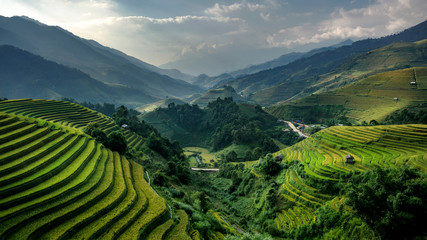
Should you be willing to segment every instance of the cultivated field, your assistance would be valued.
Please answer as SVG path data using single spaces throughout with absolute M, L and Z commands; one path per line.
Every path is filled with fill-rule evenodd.
M 142 137 L 128 130 L 121 129 L 112 119 L 102 114 L 74 103 L 70 103 L 65 101 L 45 100 L 21 99 L 17 100 L 0 101 L 0 112 L 4 112 L 35 119 L 35 120 L 40 122 L 42 120 L 56 124 L 66 128 L 70 131 L 78 133 L 82 133 L 83 128 L 90 122 L 98 123 L 107 135 L 113 131 L 120 130 L 126 138 L 129 147 L 132 147 L 136 150 L 140 150 L 144 142 Z
M 181 220 L 176 224 L 170 219 L 171 213 L 164 200 L 152 189 L 144 178 L 144 170 L 142 166 L 121 156 L 82 134 L 79 130 L 90 121 L 102 122 L 107 130 L 114 128 L 111 120 L 94 112 L 76 105 L 58 101 L 30 100 L 1 102 L 1 111 L 13 112 L 22 116 L 0 112 L 0 239 L 138 239 L 152 236 L 169 237 L 170 233 L 175 232 L 188 237 L 185 227 L 189 221 L 184 212 L 178 212 Z M 55 112 L 62 107 L 68 107 L 62 115 Z M 58 124 L 47 123 L 33 118 L 39 117 Z M 76 126 L 75 132 L 69 130 Z M 21 115 L 33 117 L 27 118 Z

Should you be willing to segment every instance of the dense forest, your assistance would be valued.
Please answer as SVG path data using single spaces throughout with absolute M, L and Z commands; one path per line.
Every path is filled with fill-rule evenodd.
M 196 105 L 185 104 L 181 105 L 169 104 L 167 108 L 157 108 L 153 114 L 160 116 L 166 116 L 170 121 L 191 133 L 206 136 L 204 144 L 211 147 L 211 151 L 217 151 L 223 149 L 232 144 L 250 145 L 252 149 L 259 148 L 262 155 L 279 150 L 279 148 L 273 140 L 273 138 L 287 145 L 290 145 L 300 140 L 295 134 L 283 132 L 273 128 L 277 125 L 277 119 L 267 113 L 258 105 L 240 104 L 233 102 L 233 98 L 218 99 L 209 103 L 206 108 L 202 109 Z M 258 156 L 252 159 L 258 159 Z

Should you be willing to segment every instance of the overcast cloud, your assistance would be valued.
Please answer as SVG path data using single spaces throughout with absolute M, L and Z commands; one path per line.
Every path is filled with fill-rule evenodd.
M 177 68 L 192 74 L 208 73 L 214 75 L 270 60 L 291 51 L 306 51 L 312 48 L 334 44 L 350 38 L 354 40 L 371 37 L 379 37 L 398 32 L 426 20 L 427 4 L 426 0 L 354 0 L 350 1 L 328 0 L 323 1 L 269 0 L 254 1 L 246 0 L 224 1 L 200 0 L 196 1 L 184 0 L 72 0 L 0 0 L 0 16 L 25 15 L 50 25 L 57 25 L 66 29 L 81 37 L 95 40 L 104 45 L 115 48 L 151 64 Z

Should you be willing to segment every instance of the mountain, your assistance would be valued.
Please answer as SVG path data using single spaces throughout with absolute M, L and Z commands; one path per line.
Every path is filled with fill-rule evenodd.
M 176 69 L 163 69 L 142 61 L 134 57 L 128 55 L 118 50 L 104 46 L 93 40 L 87 40 L 90 44 L 97 48 L 108 51 L 115 55 L 117 55 L 124 58 L 137 66 L 138 66 L 144 69 L 147 69 L 154 72 L 171 77 L 171 78 L 183 80 L 187 82 L 191 82 L 191 79 L 195 78 L 194 76 L 184 73 L 183 73 Z
M 202 107 L 204 107 L 208 105 L 208 103 L 214 101 L 218 98 L 228 98 L 232 97 L 235 102 L 245 102 L 247 101 L 232 88 L 232 87 L 228 86 L 224 86 L 218 88 L 212 89 L 208 91 L 201 96 L 191 101 L 191 104 L 196 104 Z
M 352 44 L 354 42 L 351 40 L 347 40 L 332 46 L 321 48 L 314 49 L 308 52 L 303 53 L 299 52 L 294 52 L 283 55 L 275 59 L 261 64 L 248 66 L 249 67 L 212 77 L 205 74 L 202 74 L 187 81 L 189 82 L 208 89 L 222 85 L 228 81 L 231 81 L 236 78 L 242 77 L 246 75 L 253 74 L 261 71 L 275 68 L 281 66 L 285 65 L 298 59 L 311 56 L 317 53 L 325 51 L 330 50 L 343 46 Z
M 269 70 L 262 71 L 257 73 L 241 77 L 221 84 L 231 85 L 237 92 L 241 92 L 253 100 L 257 99 L 258 102 L 265 105 L 291 98 L 312 85 L 318 83 L 321 75 L 333 71 L 344 62 L 363 53 L 385 46 L 394 42 L 412 42 L 422 40 L 427 38 L 427 21 L 394 35 L 376 39 L 368 39 L 355 42 L 348 46 L 344 46 L 331 50 L 321 52 L 308 57 L 299 59 L 286 65 Z M 270 100 L 268 94 L 263 94 L 263 99 L 251 96 L 258 91 L 282 84 L 286 86 L 276 93 L 283 96 L 280 99 Z
M 292 52 L 281 56 L 273 60 L 257 65 L 253 65 L 243 69 L 231 72 L 229 74 L 234 77 L 240 77 L 244 75 L 247 75 L 259 72 L 265 70 L 271 69 L 285 65 L 294 61 L 301 58 L 309 57 L 317 53 L 325 51 L 334 49 L 343 46 L 350 45 L 354 42 L 349 39 L 342 42 L 332 46 L 314 49 L 308 52 L 303 53 L 301 52 Z
M 299 118 L 309 122 L 323 122 L 327 119 L 339 118 L 342 115 L 359 122 L 365 121 L 370 122 L 371 120 L 382 121 L 391 114 L 399 110 L 408 108 L 415 111 L 422 110 L 427 111 L 427 67 L 417 67 L 407 69 L 384 72 L 366 78 L 341 88 L 308 96 L 294 101 L 274 106 L 269 107 L 265 110 L 277 117 L 286 119 Z
M 227 73 L 225 73 L 220 75 L 212 77 L 205 74 L 202 74 L 190 80 L 191 83 L 207 89 L 213 88 L 223 82 L 225 82 L 233 79 L 235 78 L 231 75 Z
M 250 100 L 266 105 L 274 103 L 286 102 L 316 93 L 330 90 L 338 88 L 360 80 L 377 73 L 412 67 L 416 67 L 427 66 L 427 58 L 423 51 L 427 46 L 427 41 L 425 40 L 413 43 L 397 42 L 378 49 L 361 54 L 342 63 L 332 71 L 315 77 L 298 84 L 290 84 L 287 82 L 268 88 L 258 91 L 251 95 Z M 300 84 L 307 84 L 305 89 L 300 89 Z
M 190 84 L 182 80 L 177 80 L 155 72 L 143 67 L 144 63 L 134 60 L 132 61 L 122 53 L 105 47 L 93 41 L 86 40 L 78 37 L 67 31 L 58 27 L 45 25 L 29 19 L 20 17 L 0 17 L 0 44 L 6 44 L 15 46 L 22 49 L 41 56 L 48 60 L 78 69 L 95 79 L 105 83 L 116 84 L 137 89 L 154 98 L 162 98 L 166 96 L 172 96 L 183 97 L 200 91 L 200 88 Z
M 8 98 L 29 98 L 60 99 L 63 97 L 71 97 L 79 101 L 84 101 L 98 103 L 108 102 L 118 104 L 135 105 L 143 102 L 148 103 L 158 100 L 156 98 L 146 94 L 140 90 L 123 86 L 106 84 L 92 78 L 87 74 L 79 70 L 68 67 L 45 59 L 41 57 L 15 47 L 6 45 L 1 45 L 0 50 L 0 96 Z

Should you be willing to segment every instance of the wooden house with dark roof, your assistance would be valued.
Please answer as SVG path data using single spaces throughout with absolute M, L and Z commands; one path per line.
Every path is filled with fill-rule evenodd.
M 350 163 L 351 164 L 355 163 L 354 158 L 352 155 L 349 154 L 345 156 L 345 163 Z

